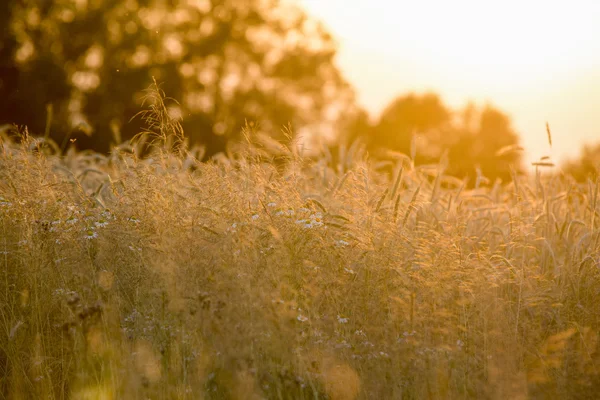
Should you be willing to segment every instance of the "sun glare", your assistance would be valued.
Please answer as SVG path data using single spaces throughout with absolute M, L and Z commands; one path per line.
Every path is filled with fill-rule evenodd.
M 359 0 L 349 1 L 334 0 L 326 2 L 314 0 L 303 0 L 306 6 L 330 25 L 337 34 L 343 48 L 355 45 L 389 55 L 392 59 L 398 57 L 407 58 L 425 65 L 436 65 L 440 74 L 459 78 L 463 75 L 469 77 L 473 84 L 489 83 L 498 85 L 524 83 L 561 73 L 596 62 L 600 59 L 600 28 L 597 23 L 600 13 L 600 2 L 584 1 L 566 3 L 562 2 L 519 1 L 511 0 L 495 3 L 467 0 L 451 1 L 389 2 L 385 0 L 363 1 Z
M 340 46 L 340 64 L 356 87 L 364 105 L 375 114 L 393 97 L 404 91 L 417 90 L 433 90 L 442 94 L 449 103 L 457 106 L 470 99 L 493 102 L 506 108 L 523 134 L 524 142 L 529 149 L 543 145 L 544 118 L 548 118 L 566 129 L 582 126 L 581 113 L 571 119 L 564 111 L 575 103 L 586 109 L 590 95 L 576 92 L 577 97 L 566 100 L 563 95 L 589 78 L 588 87 L 595 85 L 589 72 L 600 67 L 600 2 L 586 0 L 572 1 L 477 1 L 473 0 L 393 2 L 386 0 L 299 0 L 313 15 L 321 19 L 334 33 Z M 582 141 L 590 139 L 594 115 L 588 115 L 588 131 L 566 133 L 564 150 L 572 154 L 578 151 Z M 572 133 L 581 135 L 575 144 Z M 527 136 L 534 129 L 536 139 Z M 564 98 L 549 99 L 551 95 Z

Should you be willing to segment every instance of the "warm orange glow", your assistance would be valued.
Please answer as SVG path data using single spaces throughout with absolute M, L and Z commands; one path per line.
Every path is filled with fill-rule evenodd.
M 492 102 L 509 112 L 531 156 L 536 157 L 549 151 L 544 136 L 544 122 L 549 119 L 556 137 L 554 154 L 557 158 L 577 153 L 582 142 L 600 139 L 600 118 L 592 105 L 600 103 L 600 73 L 600 68 L 600 2 L 584 0 L 569 2 L 512 0 L 497 2 L 468 0 L 442 1 L 433 0 L 404 2 L 383 0 L 299 0 L 313 15 L 320 17 L 335 34 L 340 44 L 339 62 L 347 77 L 355 84 L 362 103 L 375 114 L 400 92 L 430 89 L 439 92 L 450 105 L 461 106 L 469 99 Z

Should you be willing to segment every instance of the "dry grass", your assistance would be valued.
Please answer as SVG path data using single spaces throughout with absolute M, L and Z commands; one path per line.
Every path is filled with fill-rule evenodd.
M 142 161 L 122 146 L 110 156 L 71 152 L 61 158 L 42 142 L 27 137 L 19 144 L 2 139 L 0 166 L 0 398 L 89 399 L 438 399 L 457 398 L 498 399 L 595 398 L 600 390 L 600 312 L 600 267 L 598 181 L 581 186 L 565 176 L 517 178 L 511 183 L 466 190 L 458 180 L 443 176 L 440 169 L 420 168 L 400 156 L 392 173 L 382 171 L 354 146 L 336 166 L 326 156 L 308 161 L 282 145 L 278 165 L 266 161 L 270 155 L 257 145 L 239 147 L 236 158 L 201 164 L 179 147 L 177 155 L 159 149 Z

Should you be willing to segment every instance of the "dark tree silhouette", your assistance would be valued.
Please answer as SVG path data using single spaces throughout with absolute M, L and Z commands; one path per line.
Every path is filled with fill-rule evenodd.
M 209 154 L 222 150 L 227 141 L 238 136 L 245 120 L 258 121 L 266 132 L 278 133 L 281 126 L 291 123 L 296 131 L 332 129 L 348 113 L 355 112 L 353 92 L 332 62 L 337 49 L 331 37 L 318 22 L 307 17 L 300 9 L 275 0 L 124 0 L 85 1 L 7 0 L 1 6 L 3 27 L 0 54 L 2 107 L 0 111 L 0 123 L 27 124 L 32 132 L 40 133 L 45 130 L 49 110 L 52 118 L 51 136 L 61 144 L 70 135 L 76 135 L 79 146 L 106 151 L 114 135 L 129 139 L 141 130 L 142 121 L 130 119 L 142 108 L 143 92 L 155 78 L 165 93 L 179 102 L 170 104 L 173 114 L 181 117 L 186 137 L 207 144 Z

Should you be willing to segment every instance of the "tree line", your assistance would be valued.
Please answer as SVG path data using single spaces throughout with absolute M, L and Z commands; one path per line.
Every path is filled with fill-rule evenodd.
M 356 102 L 354 90 L 335 65 L 337 45 L 322 23 L 308 16 L 301 8 L 279 0 L 28 0 L 7 0 L 0 3 L 0 124 L 26 125 L 31 133 L 47 135 L 62 147 L 72 143 L 79 148 L 108 152 L 111 146 L 132 138 L 143 129 L 144 121 L 137 115 L 144 105 L 144 90 L 156 79 L 165 93 L 176 101 L 169 102 L 169 112 L 180 119 L 187 139 L 193 144 L 203 144 L 207 158 L 225 150 L 228 143 L 240 138 L 242 127 L 248 121 L 256 121 L 263 130 L 278 140 L 284 137 L 281 127 L 288 126 L 298 135 L 321 135 L 333 138 L 333 144 L 362 140 L 372 155 L 384 157 L 387 150 L 413 155 L 416 163 L 429 163 L 447 159 L 447 173 L 460 177 L 480 174 L 490 179 L 510 180 L 511 169 L 516 172 L 523 168 L 518 136 L 506 114 L 490 105 L 481 107 L 470 105 L 461 110 L 450 110 L 435 93 L 409 94 L 397 97 L 373 123 Z

